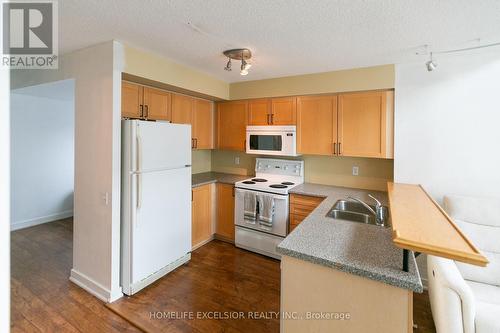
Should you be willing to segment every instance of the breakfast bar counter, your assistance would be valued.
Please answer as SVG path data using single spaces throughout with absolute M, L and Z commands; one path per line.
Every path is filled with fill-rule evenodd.
M 278 245 L 277 252 L 281 254 L 281 311 L 285 314 L 296 314 L 295 318 L 291 319 L 284 316 L 280 322 L 281 332 L 331 331 L 346 332 L 413 332 L 413 292 L 422 292 L 423 288 L 414 255 L 410 251 L 408 272 L 403 271 L 403 251 L 394 245 L 390 227 L 379 226 L 332 218 L 325 216 L 338 200 L 344 200 L 351 196 L 371 204 L 370 194 L 380 200 L 383 205 L 387 205 L 387 193 L 382 192 L 305 183 L 290 189 L 290 194 L 313 196 L 326 198 Z M 319 316 L 324 320 L 310 320 Z

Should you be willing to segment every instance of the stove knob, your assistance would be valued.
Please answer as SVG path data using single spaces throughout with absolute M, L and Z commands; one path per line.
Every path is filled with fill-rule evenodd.
M 288 170 L 288 166 L 284 166 L 284 170 Z
M 272 166 L 270 165 L 266 165 L 267 168 L 270 168 Z

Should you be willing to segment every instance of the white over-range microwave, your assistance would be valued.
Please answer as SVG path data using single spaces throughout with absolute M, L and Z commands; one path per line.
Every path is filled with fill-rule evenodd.
M 251 154 L 289 156 L 298 156 L 296 145 L 296 126 L 246 126 L 246 153 Z

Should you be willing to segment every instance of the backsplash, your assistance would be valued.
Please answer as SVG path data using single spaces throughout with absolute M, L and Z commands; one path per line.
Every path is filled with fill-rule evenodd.
M 316 183 L 365 189 L 387 191 L 387 181 L 393 181 L 393 160 L 369 158 L 341 157 L 320 156 L 305 155 L 297 158 L 304 160 L 305 166 L 305 181 L 311 183 Z M 253 175 L 256 155 L 250 155 L 240 152 L 213 150 L 211 156 L 211 170 L 213 171 L 246 175 Z M 353 166 L 357 166 L 359 170 L 358 176 L 352 176 L 352 170 Z M 239 164 L 234 163 L 236 159 L 239 159 Z
M 192 174 L 207 172 L 211 171 L 211 150 L 192 150 Z

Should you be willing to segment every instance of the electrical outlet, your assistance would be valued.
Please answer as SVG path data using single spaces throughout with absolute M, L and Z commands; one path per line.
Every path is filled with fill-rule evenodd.
M 235 157 L 234 159 L 234 163 L 237 165 L 241 164 L 240 163 L 240 158 L 239 157 Z
M 358 176 L 359 174 L 359 167 L 357 166 L 353 166 L 352 169 L 352 175 L 354 176 Z

